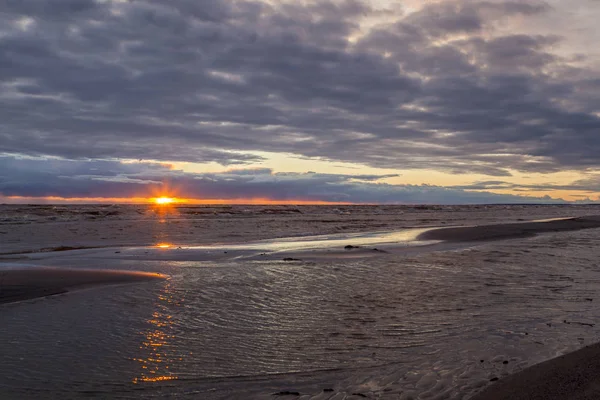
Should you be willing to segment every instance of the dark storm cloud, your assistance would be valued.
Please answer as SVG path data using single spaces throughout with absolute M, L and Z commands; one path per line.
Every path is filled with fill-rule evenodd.
M 542 172 L 599 166 L 600 143 L 598 138 L 600 97 L 590 88 L 597 79 L 594 71 L 572 66 L 554 51 L 561 37 L 520 33 L 501 34 L 497 29 L 517 18 L 526 19 L 556 11 L 540 1 L 450 1 L 427 4 L 414 13 L 386 13 L 387 23 L 361 29 L 361 20 L 383 15 L 364 1 L 279 2 L 216 0 L 131 1 L 127 2 L 76 0 L 53 2 L 38 0 L 9 0 L 0 11 L 0 152 L 64 157 L 71 159 L 118 158 L 230 163 L 246 163 L 260 159 L 239 151 L 272 151 L 400 169 L 420 168 L 508 177 L 507 168 Z
M 5 196 L 40 197 L 54 196 L 76 198 L 83 197 L 106 198 L 149 197 L 154 193 L 167 193 L 174 196 L 207 199 L 243 199 L 304 200 L 361 203 L 415 203 L 438 204 L 558 202 L 549 198 L 538 198 L 475 192 L 429 185 L 393 185 L 376 182 L 395 175 L 346 175 L 314 173 L 274 173 L 269 169 L 234 169 L 221 173 L 192 174 L 170 169 L 168 165 L 147 163 L 123 163 L 116 161 L 93 161 L 34 158 L 20 158 L 12 156 L 0 156 L 0 193 Z

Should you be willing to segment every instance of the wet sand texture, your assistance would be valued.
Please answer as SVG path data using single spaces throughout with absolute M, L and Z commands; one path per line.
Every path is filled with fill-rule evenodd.
M 23 269 L 14 269 L 0 270 L 0 304 L 64 293 L 74 288 L 96 285 L 127 283 L 156 279 L 165 279 L 164 275 L 152 273 L 103 270 L 88 270 L 53 268 L 25 268 Z
M 572 231 L 584 229 L 596 228 L 600 228 L 600 216 L 591 216 L 587 217 L 583 217 L 560 220 L 541 222 L 530 222 L 503 224 L 486 225 L 466 227 L 460 227 L 436 229 L 425 232 L 418 236 L 417 240 L 440 240 L 454 242 L 464 242 L 494 240 L 516 238 L 530 237 L 539 233 L 552 232 Z
M 595 344 L 569 354 L 535 365 L 520 372 L 502 379 L 474 397 L 471 400 L 590 400 L 600 399 L 600 344 Z

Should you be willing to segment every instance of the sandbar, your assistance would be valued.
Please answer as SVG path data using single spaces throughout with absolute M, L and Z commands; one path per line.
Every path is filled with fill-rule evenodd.
M 96 270 L 61 268 L 22 268 L 20 269 L 0 269 L 0 304 L 26 300 L 41 297 L 65 293 L 73 289 L 98 285 L 105 285 L 137 282 L 158 279 L 165 279 L 166 275 L 135 271 Z
M 485 241 L 516 238 L 532 237 L 539 233 L 552 232 L 572 231 L 585 229 L 600 228 L 600 216 L 588 216 L 584 217 L 572 218 L 537 222 L 533 221 L 513 223 L 444 228 L 428 230 L 417 237 L 418 240 L 438 240 L 452 242 L 464 242 Z

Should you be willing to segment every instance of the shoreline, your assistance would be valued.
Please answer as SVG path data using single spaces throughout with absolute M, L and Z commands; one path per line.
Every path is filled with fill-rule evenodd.
M 432 227 L 408 227 L 400 230 L 384 231 L 369 231 L 316 235 L 281 237 L 258 240 L 224 242 L 220 241 L 206 244 L 181 244 L 164 242 L 149 246 L 119 246 L 115 245 L 99 246 L 58 246 L 30 252 L 22 252 L 10 254 L 0 254 L 0 263 L 7 261 L 22 260 L 39 261 L 46 257 L 60 257 L 60 253 L 76 254 L 80 256 L 90 255 L 90 251 L 94 252 L 92 258 L 131 260 L 135 259 L 185 261 L 218 261 L 248 259 L 293 261 L 302 259 L 315 261 L 323 259 L 372 257 L 389 254 L 412 254 L 430 251 L 450 249 L 471 243 L 532 237 L 542 233 L 576 231 L 586 229 L 600 228 L 600 215 L 582 217 L 568 217 L 534 221 L 512 222 L 468 226 Z
M 412 228 L 427 228 L 461 226 L 475 224 L 488 225 L 564 217 L 578 217 L 600 214 L 600 206 L 570 207 L 517 206 L 478 206 L 426 207 L 417 209 L 413 207 L 397 206 L 376 207 L 372 206 L 346 208 L 321 206 L 315 207 L 301 206 L 291 209 L 271 210 L 248 210 L 244 207 L 234 207 L 230 210 L 214 209 L 203 209 L 201 213 L 196 210 L 176 209 L 164 214 L 157 214 L 145 207 L 140 208 L 114 207 L 114 214 L 106 215 L 104 208 L 90 207 L 63 207 L 59 213 L 52 210 L 43 211 L 24 209 L 19 212 L 10 212 L 0 224 L 0 252 L 15 255 L 67 247 L 100 248 L 129 246 L 134 247 L 171 243 L 176 246 L 189 246 L 264 240 L 280 238 L 358 233 L 369 231 L 397 231 Z
M 140 282 L 149 280 L 166 279 L 165 275 L 154 273 L 105 270 L 94 270 L 63 268 L 36 268 L 24 268 L 0 270 L 0 305 L 10 303 L 66 293 L 76 289 L 93 286 Z

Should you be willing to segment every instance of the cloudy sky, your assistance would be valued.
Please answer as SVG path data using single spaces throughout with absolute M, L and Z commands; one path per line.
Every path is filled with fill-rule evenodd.
M 442 0 L 327 0 L 323 1 L 235 0 L 3 0 L 0 4 L 0 202 L 143 199 L 163 195 L 206 201 L 309 201 L 385 203 L 500 203 L 598 200 L 600 192 L 600 31 L 596 26 L 600 13 L 599 0 Z

